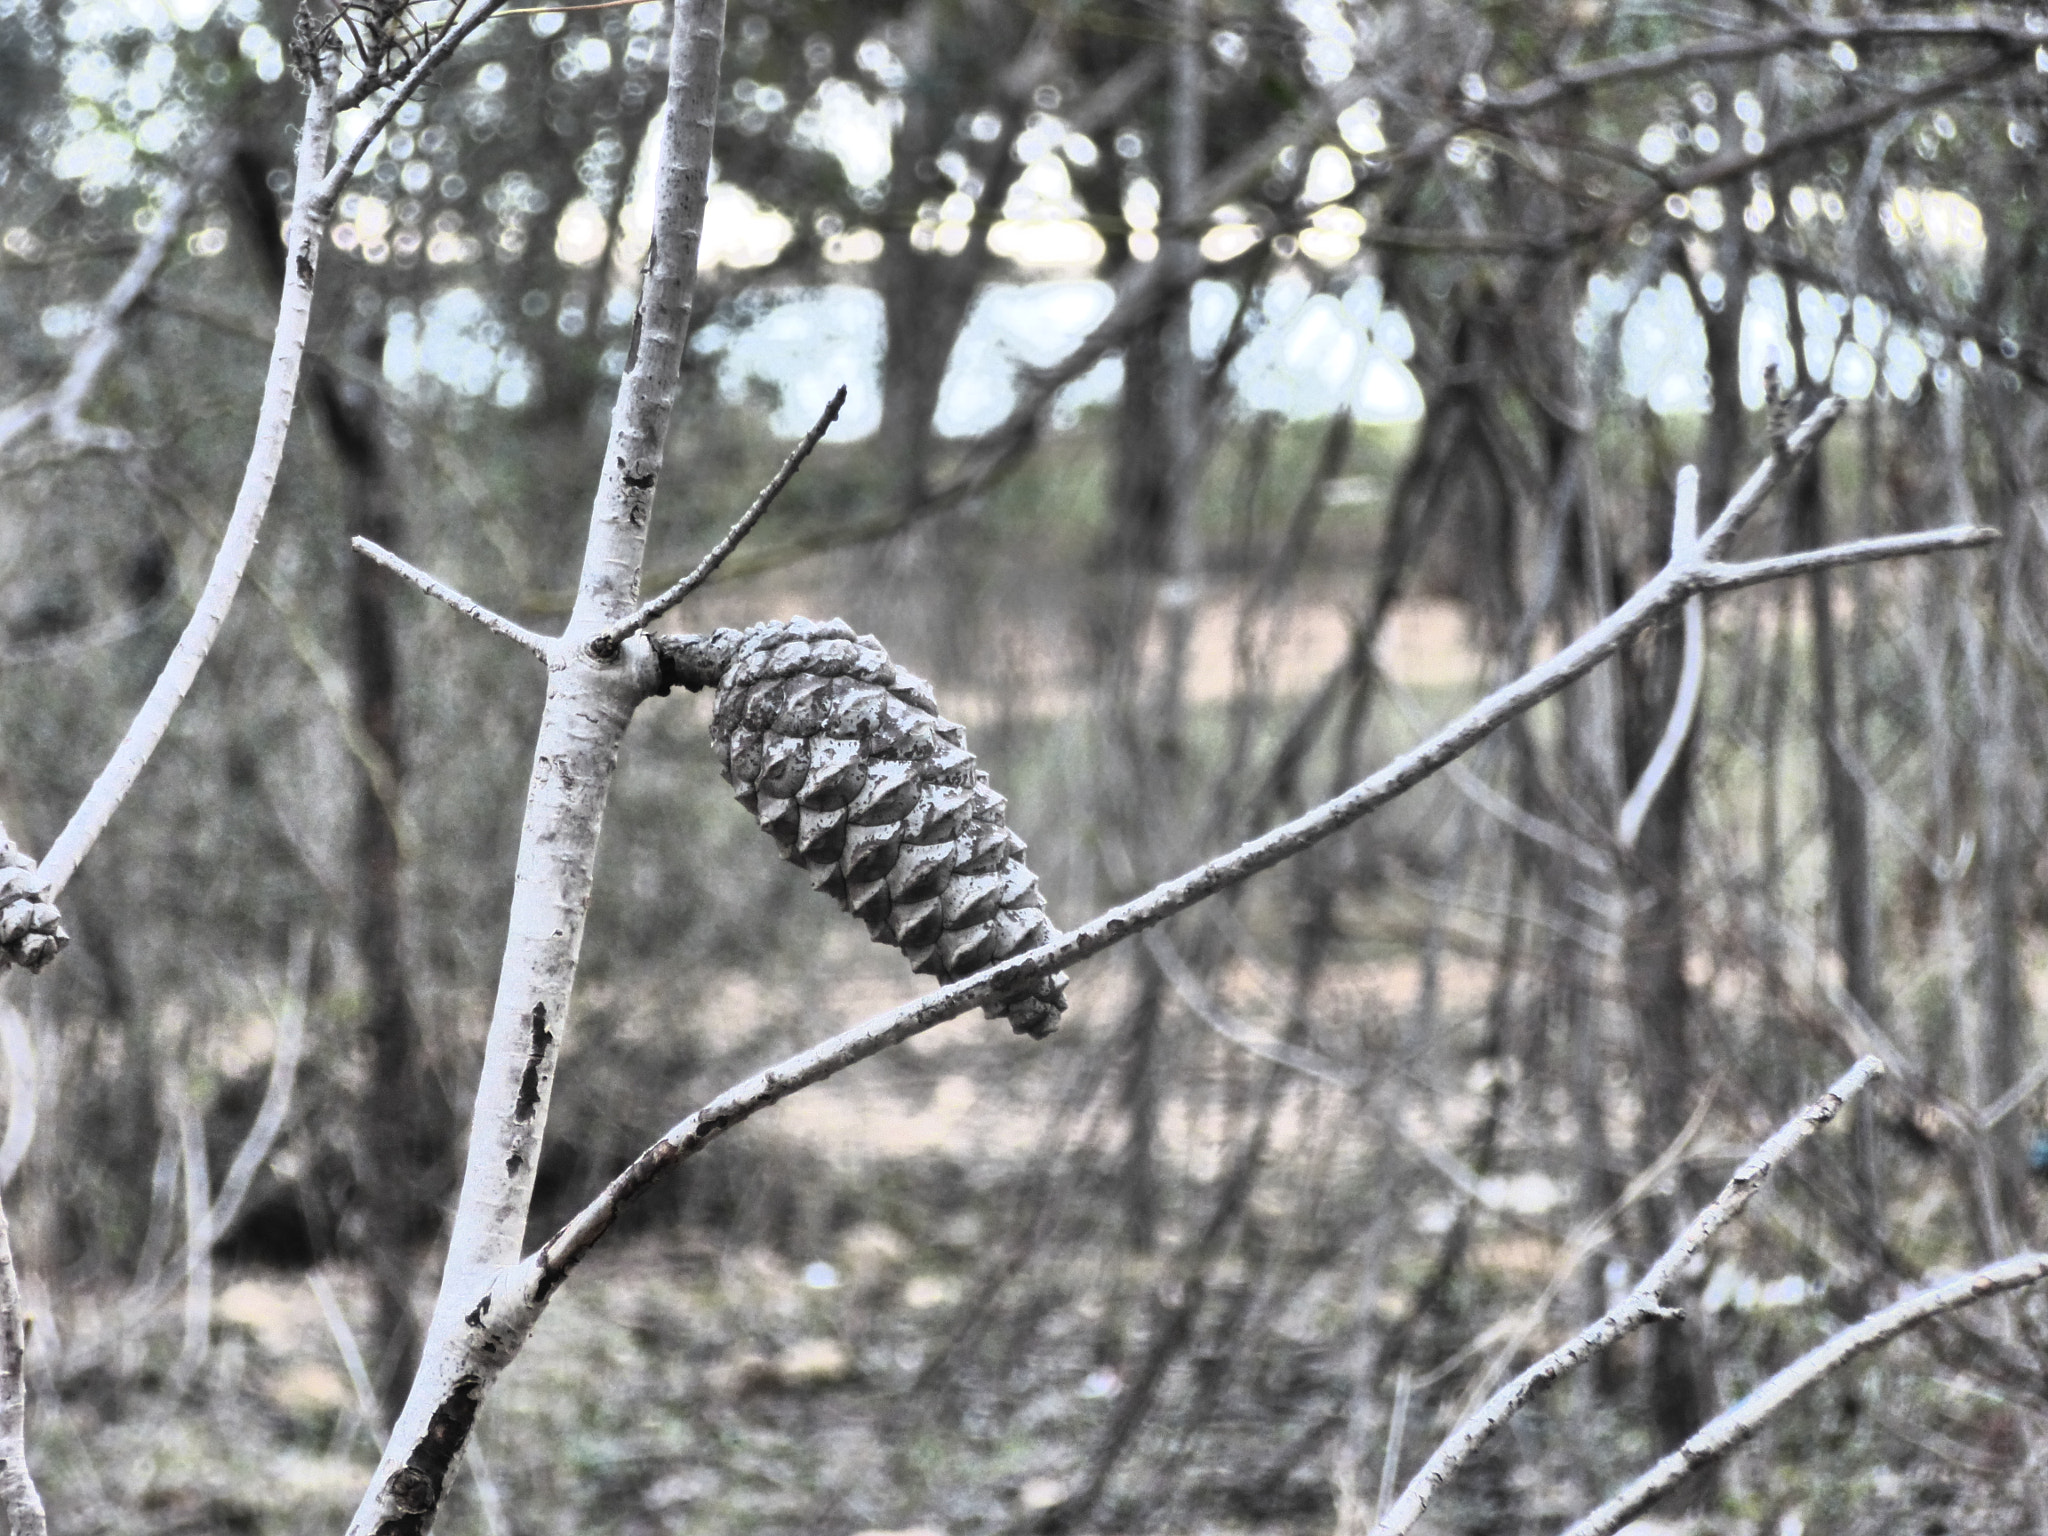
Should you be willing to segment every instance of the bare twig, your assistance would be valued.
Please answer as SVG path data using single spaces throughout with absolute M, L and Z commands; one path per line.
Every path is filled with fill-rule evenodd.
M 1622 1301 L 1580 1333 L 1526 1369 L 1465 1420 L 1439 1446 L 1374 1529 L 1373 1536 L 1400 1536 L 1419 1520 L 1436 1492 L 1472 1454 L 1538 1394 L 1612 1344 L 1650 1323 L 1674 1316 L 1665 1296 L 1687 1263 L 1720 1228 L 1742 1212 L 1775 1166 L 1840 1111 L 1843 1104 L 1884 1068 L 1876 1057 L 1864 1057 L 1817 1100 L 1779 1130 L 1737 1169 L 1717 1198 L 1700 1212 Z
M 1445 773 L 1451 784 L 1477 808 L 1513 832 L 1576 863 L 1591 874 L 1605 878 L 1613 872 L 1613 861 L 1609 852 L 1576 835 L 1568 829 L 1535 814 L 1496 789 L 1462 760 L 1447 765 Z M 1424 727 L 1422 713 L 1412 692 L 1391 679 L 1382 679 L 1382 691 L 1418 735 Z
M 530 651 L 544 661 L 552 660 L 556 652 L 555 642 L 523 627 L 485 607 L 366 537 L 356 535 L 350 543 L 359 554 L 402 578 L 455 611 Z
M 1165 935 L 1157 929 L 1146 932 L 1142 941 L 1149 955 L 1185 1007 L 1216 1034 L 1249 1054 L 1351 1093 L 1367 1091 L 1376 1083 L 1375 1075 L 1345 1065 L 1310 1049 L 1267 1038 L 1219 1005 Z M 1412 1133 L 1397 1114 L 1387 1114 L 1376 1101 L 1371 1106 L 1385 1126 L 1464 1197 L 1496 1212 L 1503 1207 L 1500 1197 L 1488 1191 L 1479 1175 L 1450 1151 Z
M 254 549 L 281 463 L 307 337 L 313 287 L 326 216 L 315 195 L 331 141 L 336 109 L 333 78 L 325 70 L 311 85 L 299 140 L 294 205 L 285 241 L 290 254 L 255 437 L 232 515 L 207 581 L 191 617 L 141 709 L 41 865 L 53 895 L 59 893 L 109 822 L 153 755 L 221 629 Z
M 387 1439 L 378 1398 L 356 1336 L 327 1277 L 318 1268 L 306 1272 L 307 1283 L 317 1302 L 355 1394 L 358 1416 L 381 1452 Z
M 212 1251 L 211 1192 L 203 1113 L 193 1101 L 184 1073 L 174 1073 L 168 1085 L 181 1148 L 186 1219 L 186 1252 L 183 1344 L 173 1377 L 182 1385 L 190 1382 L 204 1363 L 209 1350 L 212 1298 Z
M 1990 527 L 1957 526 L 1925 531 L 1874 537 L 1814 550 L 1729 564 L 1715 563 L 1709 566 L 1700 587 L 1702 591 L 1723 592 L 1827 569 L 1930 553 L 1983 547 L 2000 540 L 2001 531 Z
M 1372 1074 L 1336 1061 L 1316 1051 L 1265 1037 L 1219 1005 L 1165 935 L 1157 929 L 1146 932 L 1142 941 L 1151 959 L 1186 1007 L 1213 1032 L 1246 1052 L 1334 1087 L 1353 1091 L 1370 1085 Z M 1476 1191 L 1477 1179 L 1465 1169 L 1452 1181 L 1469 1194 Z
M 1404 1365 L 1397 1374 L 1374 1512 L 1375 1523 L 1381 1518 L 1397 1484 L 1406 1424 L 1410 1408 L 1413 1380 L 1412 1372 Z
M 26 1424 L 25 1329 L 21 1296 L 4 1208 L 0 1208 L 0 1504 L 4 1504 L 12 1536 L 43 1536 L 47 1528 L 44 1507 L 27 1465 L 25 1435 Z
M 311 936 L 303 933 L 294 938 L 288 969 L 287 991 L 277 1011 L 272 1061 L 263 1097 L 254 1120 L 211 1203 L 208 1225 L 215 1238 L 232 1224 L 255 1176 L 268 1156 L 289 1112 L 296 1073 L 302 1058 L 312 955 Z
M 687 575 L 634 611 L 630 616 L 607 627 L 589 642 L 592 653 L 602 658 L 616 655 L 623 641 L 678 605 L 709 578 L 760 520 L 837 418 L 847 398 L 846 386 L 839 386 L 815 424 L 794 447 L 778 471 L 733 526 Z
M 451 22 L 436 43 L 425 53 L 403 79 L 394 84 L 389 95 L 349 151 L 341 156 L 319 191 L 329 208 L 338 197 L 365 151 L 431 75 L 479 27 L 499 11 L 505 0 L 486 0 L 477 11 L 458 23 Z M 383 87 L 383 80 L 367 75 L 340 97 L 341 108 L 354 107 Z
M 2048 1254 L 2028 1253 L 1991 1264 L 1972 1273 L 1918 1293 L 1863 1319 L 1791 1364 L 1713 1420 L 1600 1507 L 1568 1528 L 1563 1536 L 1608 1536 L 1702 1466 L 1714 1463 L 1742 1445 L 1798 1395 L 1859 1356 L 1940 1315 L 2048 1279 Z

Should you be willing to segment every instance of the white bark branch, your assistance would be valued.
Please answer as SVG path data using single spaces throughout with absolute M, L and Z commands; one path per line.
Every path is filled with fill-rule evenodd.
M 1718 1197 L 1695 1217 L 1623 1300 L 1580 1333 L 1527 1368 L 1460 1424 L 1439 1446 L 1374 1528 L 1373 1536 L 1401 1536 L 1419 1520 L 1436 1492 L 1477 1450 L 1537 1395 L 1614 1343 L 1654 1321 L 1674 1316 L 1666 1296 L 1688 1262 L 1720 1228 L 1743 1211 L 1774 1167 L 1834 1116 L 1884 1066 L 1876 1057 L 1864 1057 L 1818 1099 L 1780 1129 L 1737 1169 Z
M 399 576 L 425 593 L 485 628 L 529 650 L 544 661 L 552 661 L 556 653 L 555 642 L 523 627 L 480 604 L 366 537 L 356 536 L 351 541 L 352 548 L 367 559 Z
M 664 688 L 650 644 L 638 635 L 609 657 L 594 654 L 588 642 L 635 610 L 649 522 L 691 315 L 708 184 L 725 12 L 724 0 L 676 0 L 648 264 L 595 498 L 574 611 L 550 658 L 549 682 L 529 788 L 500 979 L 474 1108 L 464 1174 L 440 1288 L 418 1371 L 370 1486 L 349 1525 L 350 1536 L 405 1536 L 429 1529 L 485 1389 L 510 1354 L 499 1357 L 477 1321 L 476 1300 L 519 1256 L 591 891 L 598 838 L 620 740 L 637 703 Z
M 5 1507 L 12 1536 L 44 1536 L 47 1528 L 43 1504 L 27 1465 L 25 1432 L 26 1428 L 25 1332 L 23 1307 L 4 1208 L 0 1208 L 0 1505 Z
M 1700 1467 L 1718 1460 L 1747 1442 L 1773 1416 L 1806 1390 L 1859 1356 L 1940 1315 L 2048 1279 L 2048 1254 L 2030 1253 L 1994 1263 L 1965 1276 L 1918 1293 L 1863 1319 L 1791 1364 L 1713 1420 L 1600 1507 L 1568 1528 L 1562 1536 L 1609 1536 Z
M 286 236 L 288 259 L 275 336 L 254 441 L 230 522 L 195 610 L 136 717 L 41 865 L 55 897 L 101 834 L 151 758 L 218 635 L 255 548 L 282 459 L 304 353 L 325 213 L 317 209 L 315 192 L 326 163 L 336 113 L 332 76 L 324 73 L 310 88 L 298 149 L 294 205 Z
M 0 999 L 0 1055 L 4 1055 L 8 1092 L 8 1117 L 4 1138 L 0 1138 L 0 1191 L 9 1186 L 27 1156 L 37 1124 L 38 1075 L 32 1037 L 19 1011 Z

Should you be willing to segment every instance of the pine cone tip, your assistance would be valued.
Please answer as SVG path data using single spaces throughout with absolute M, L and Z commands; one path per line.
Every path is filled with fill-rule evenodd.
M 70 942 L 57 907 L 47 900 L 49 886 L 35 863 L 0 830 L 0 965 L 11 962 L 33 973 L 42 969 Z

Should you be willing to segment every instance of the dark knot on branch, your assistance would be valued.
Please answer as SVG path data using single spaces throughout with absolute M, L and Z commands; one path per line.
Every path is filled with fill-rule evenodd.
M 656 657 L 664 690 L 679 686 L 693 693 L 717 685 L 732 662 L 733 656 L 744 637 L 741 631 L 723 628 L 710 635 L 657 635 L 649 637 Z

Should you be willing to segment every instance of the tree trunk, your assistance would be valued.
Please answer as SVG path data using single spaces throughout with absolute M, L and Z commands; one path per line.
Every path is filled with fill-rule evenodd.
M 425 1063 L 420 1025 L 406 975 L 400 819 L 406 766 L 400 719 L 401 649 L 386 576 L 363 559 L 345 560 L 346 643 L 344 658 L 358 738 L 370 748 L 368 762 L 358 759 L 350 852 L 351 930 L 366 983 L 362 1027 L 370 1067 L 353 1116 L 376 1308 L 374 1366 L 385 1413 L 395 1417 L 418 1359 L 421 1336 L 412 1307 L 412 1288 L 425 1246 L 438 1231 L 452 1108 Z M 309 394 L 344 475 L 348 533 L 396 550 L 402 541 L 402 508 L 385 438 L 382 403 L 377 391 L 317 357 L 308 364 Z M 245 226 L 276 285 L 282 286 L 285 264 L 263 157 L 246 147 L 232 158 Z M 384 332 L 380 324 L 363 330 L 354 349 L 361 364 L 373 373 L 381 369 Z
M 1635 1024 L 1643 1101 L 1637 1149 L 1640 1161 L 1651 1161 L 1686 1124 L 1699 1083 L 1685 966 L 1690 915 L 1684 885 L 1696 732 L 1688 736 L 1647 814 L 1624 874 L 1623 992 Z M 1718 310 L 1705 304 L 1710 410 L 1701 452 L 1699 506 L 1702 525 L 1718 514 L 1734 485 L 1743 424 L 1738 365 L 1742 298 L 1747 287 L 1747 265 L 1740 241 L 1731 235 L 1720 251 L 1725 300 Z M 1674 705 L 1682 660 L 1680 630 L 1672 624 L 1621 652 L 1622 748 L 1626 783 L 1636 784 L 1656 748 Z M 1649 1412 L 1662 1449 L 1675 1448 L 1704 1423 L 1712 1410 L 1712 1378 L 1694 1321 L 1655 1329 L 1649 1383 Z M 1661 1251 L 1684 1216 L 1669 1200 L 1646 1202 L 1650 1249 Z M 1669 556 L 1672 513 L 1659 496 L 1649 506 L 1648 559 L 1658 563 Z M 1711 1485 L 1704 1481 L 1690 1491 L 1694 1501 L 1707 1496 Z M 1683 1203 L 1697 1206 L 1699 1191 L 1686 1190 Z
M 387 578 L 366 560 L 351 559 L 348 571 L 346 663 L 358 728 L 375 753 L 374 766 L 358 763 L 352 850 L 355 942 L 367 982 L 363 1031 L 369 1050 L 369 1072 L 357 1115 L 375 1293 L 378 1385 L 387 1416 L 396 1417 L 418 1359 L 421 1337 L 412 1304 L 413 1279 L 439 1224 L 451 1107 L 425 1060 L 421 1027 L 407 979 L 399 822 L 406 767 L 400 720 L 401 652 Z M 380 405 L 375 391 L 322 370 L 316 380 L 317 399 L 348 474 L 349 533 L 395 549 L 401 537 L 401 511 L 383 436 Z M 362 358 L 373 366 L 381 359 L 381 327 L 363 338 Z

